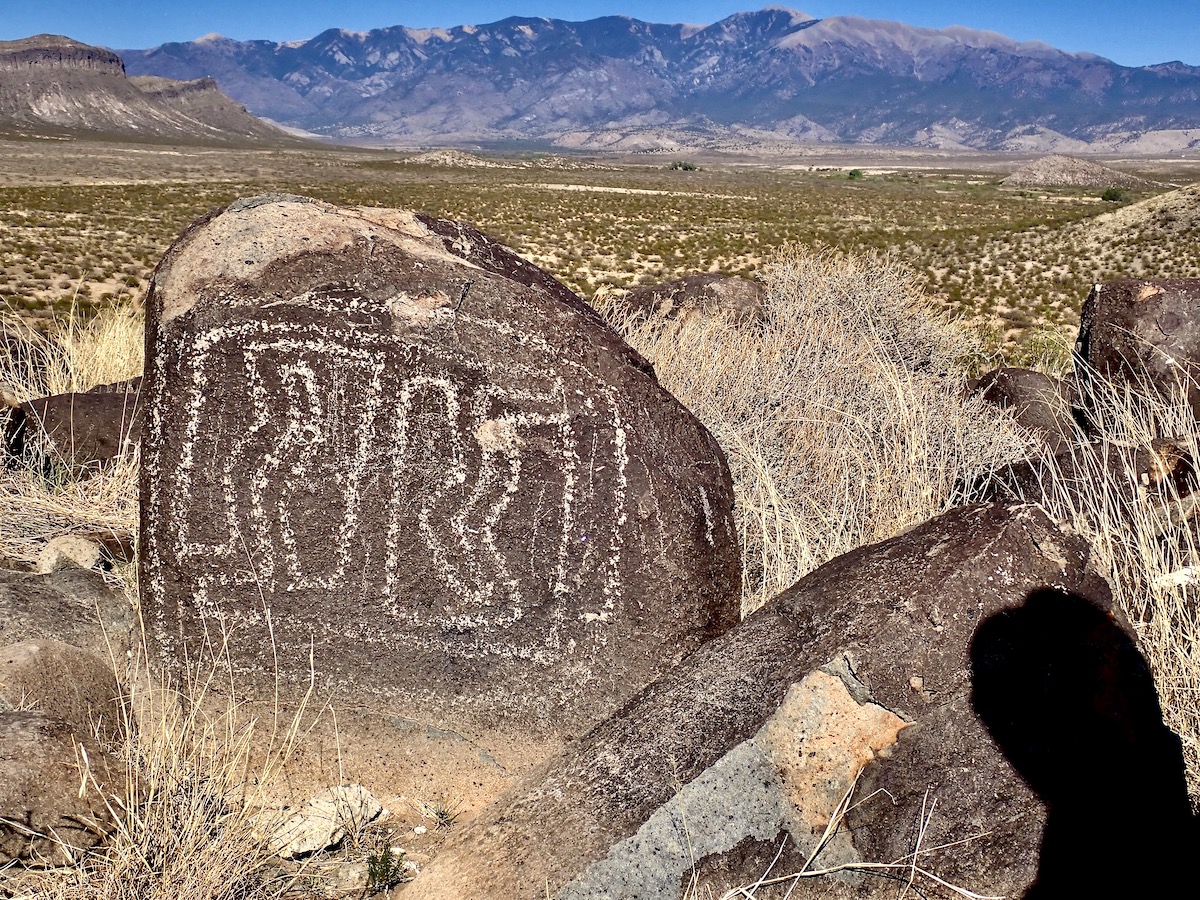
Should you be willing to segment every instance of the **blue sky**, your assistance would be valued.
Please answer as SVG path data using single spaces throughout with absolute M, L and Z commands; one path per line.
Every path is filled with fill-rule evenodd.
M 619 13 L 650 21 L 710 23 L 737 11 L 761 8 L 766 3 L 668 0 L 445 0 L 437 3 L 388 0 L 203 0 L 187 3 L 163 0 L 0 0 L 0 39 L 13 39 L 43 32 L 65 34 L 81 41 L 117 48 L 144 48 L 170 41 L 186 41 L 214 31 L 239 39 L 292 40 L 310 38 L 330 26 L 361 30 L 392 25 L 422 27 L 485 23 L 510 15 L 541 16 L 578 20 Z M 1146 0 L 1140 3 L 1112 0 L 1009 0 L 1005 2 L 974 3 L 949 0 L 856 0 L 852 2 L 789 4 L 817 17 L 857 15 L 937 28 L 956 24 L 999 32 L 1020 40 L 1040 40 L 1065 50 L 1095 52 L 1128 66 L 1177 60 L 1200 66 L 1200 4 L 1193 0 Z

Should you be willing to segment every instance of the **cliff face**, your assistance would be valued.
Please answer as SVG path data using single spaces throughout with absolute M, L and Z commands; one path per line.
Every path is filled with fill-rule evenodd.
M 188 142 L 219 143 L 291 142 L 295 140 L 257 118 L 222 93 L 210 77 L 183 82 L 157 77 L 127 78 L 122 60 L 116 53 L 59 36 L 41 35 L 16 41 L 0 42 L 0 132 L 23 134 L 95 134 Z
M 18 72 L 67 70 L 91 72 L 117 77 L 125 77 L 125 70 L 121 58 L 110 50 L 84 44 L 63 36 L 43 34 L 14 41 L 0 42 L 0 72 Z

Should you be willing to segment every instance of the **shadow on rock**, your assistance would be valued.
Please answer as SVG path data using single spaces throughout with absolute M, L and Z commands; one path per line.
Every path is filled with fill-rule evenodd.
M 1023 606 L 997 613 L 981 624 L 970 646 L 974 707 L 1004 753 L 1046 805 L 1047 815 L 1037 879 L 1025 898 L 1148 896 L 1167 892 L 1198 833 L 1188 802 L 1180 740 L 1164 724 L 1149 667 L 1129 635 L 1109 614 L 1078 595 L 1044 588 L 1031 593 Z

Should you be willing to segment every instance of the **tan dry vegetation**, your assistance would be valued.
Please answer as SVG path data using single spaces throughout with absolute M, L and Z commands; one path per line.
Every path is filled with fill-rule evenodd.
M 964 394 L 968 370 L 980 348 L 970 334 L 933 308 L 916 287 L 912 272 L 892 259 L 815 254 L 794 246 L 766 266 L 767 310 L 764 324 L 739 324 L 722 317 L 646 318 L 628 315 L 617 302 L 605 310 L 619 332 L 652 362 L 662 383 L 703 421 L 726 452 L 734 479 L 745 568 L 742 610 L 747 614 L 829 559 L 862 545 L 884 540 L 968 500 L 965 485 L 1028 452 L 1027 439 L 1006 415 Z
M 110 307 L 87 321 L 74 313 L 60 320 L 45 334 L 12 317 L 0 321 L 0 389 L 11 403 L 61 393 L 82 391 L 140 375 L 143 367 L 144 321 L 140 307 Z M 80 476 L 72 473 L 65 460 L 48 459 L 38 468 L 13 468 L 0 472 L 0 507 L 6 511 L 0 518 L 0 557 L 32 563 L 49 537 L 78 532 L 108 531 L 121 537 L 138 534 L 138 466 L 136 456 Z

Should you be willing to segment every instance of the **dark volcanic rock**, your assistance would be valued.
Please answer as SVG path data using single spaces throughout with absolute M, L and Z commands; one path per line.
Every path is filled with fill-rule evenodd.
M 106 659 L 110 652 L 124 654 L 137 619 L 135 612 L 127 599 L 113 591 L 97 573 L 72 566 L 58 569 L 48 575 L 0 570 L 0 646 L 35 639 L 54 640 L 73 645 Z
M 1018 424 L 1036 434 L 1042 439 L 1045 449 L 1052 455 L 1064 451 L 1076 440 L 1075 425 L 1071 408 L 1071 392 L 1062 382 L 1032 370 L 1004 366 L 981 376 L 973 391 L 984 400 L 1008 411 Z
M 44 713 L 66 721 L 76 733 L 86 735 L 100 734 L 107 739 L 117 738 L 122 728 L 121 694 L 113 671 L 113 663 L 98 655 L 58 641 L 33 639 L 0 648 L 0 710 L 32 706 Z
M 988 731 L 1005 727 L 995 704 L 996 675 L 1022 664 L 990 637 L 973 647 L 980 625 L 1042 605 L 1045 590 L 1064 598 L 1084 637 L 1074 660 L 1117 657 L 1133 669 L 1132 703 L 1147 704 L 1145 662 L 1129 659 L 1130 640 L 1112 623 L 1109 588 L 1089 569 L 1085 542 L 1062 532 L 1033 507 L 975 506 L 953 511 L 895 539 L 841 556 L 811 574 L 726 635 L 710 642 L 457 833 L 406 892 L 416 898 L 678 898 L 697 872 L 697 897 L 757 882 L 779 852 L 772 876 L 798 871 L 861 769 L 862 782 L 844 827 L 816 860 L 816 867 L 862 861 L 888 863 L 910 852 L 921 813 L 934 810 L 922 835 L 923 848 L 975 837 L 927 860 L 936 873 L 984 894 L 1018 895 L 1036 879 L 1046 807 L 1023 778 L 1026 756 L 1010 763 Z M 1113 718 L 1142 730 L 1150 750 L 1120 754 L 1163 772 L 1140 812 L 1180 824 L 1179 801 L 1186 803 L 1181 753 L 1153 707 L 1121 719 L 1128 697 L 1110 695 L 1122 682 L 1083 675 L 1077 686 L 1054 696 L 1063 707 L 1112 708 Z M 860 877 L 810 879 L 757 890 L 755 897 L 894 897 L 895 881 Z M 1079 752 L 1104 753 L 1104 747 L 1064 745 L 1060 728 L 1049 743 L 1032 745 L 1065 771 Z M 1104 816 L 1089 828 L 1127 836 L 1146 819 Z M 974 710 L 972 678 L 984 672 L 983 718 Z M 1098 868 L 1111 852 L 1099 843 L 1090 850 Z M 1037 689 L 1038 677 L 1029 674 L 1019 683 Z M 1113 776 L 1138 782 L 1138 769 Z M 1005 619 L 995 629 L 1011 635 Z
M 760 322 L 765 316 L 766 291 L 762 284 L 746 279 L 705 273 L 684 276 L 658 285 L 639 286 L 629 291 L 622 300 L 632 312 L 667 317 L 676 317 L 690 310 L 706 313 L 728 313 L 735 321 Z
M 142 455 L 142 589 L 146 624 L 163 658 L 196 655 L 218 627 L 230 631 L 230 661 L 252 694 L 272 696 L 276 662 L 287 690 L 301 694 L 310 682 L 310 654 L 319 686 L 350 706 L 387 712 L 376 740 L 401 759 L 408 740 L 442 735 L 478 766 L 528 739 L 552 747 L 606 717 L 638 689 L 737 619 L 740 573 L 728 470 L 715 440 L 655 380 L 649 366 L 576 297 L 474 230 L 394 210 L 337 208 L 296 197 L 266 197 L 240 202 L 185 231 L 156 270 L 148 299 L 147 421 Z M 502 763 L 508 773 L 528 765 L 529 758 Z M 447 765 L 441 776 L 470 779 Z
M 5 430 L 6 451 L 10 457 L 47 459 L 77 466 L 108 462 L 132 450 L 140 440 L 143 416 L 140 398 L 140 380 L 112 385 L 104 385 L 87 392 L 56 395 L 24 402 L 13 411 Z
M 77 852 L 95 846 L 113 826 L 111 815 L 96 784 L 109 791 L 118 791 L 123 783 L 123 767 L 89 738 L 76 733 L 62 720 L 37 711 L 0 712 L 0 867 L 10 862 L 22 865 L 61 865 L 71 862 L 75 852 L 65 853 L 63 845 Z M 80 767 L 85 753 L 92 776 L 84 785 Z
M 1118 385 L 1126 384 L 1138 390 L 1156 390 L 1167 396 L 1184 391 L 1194 411 L 1200 413 L 1200 321 L 1200 279 L 1121 279 L 1095 284 L 1084 303 L 1076 352 L 1087 367 L 1081 370 L 1085 377 L 1089 369 Z M 1087 404 L 1089 392 L 1083 391 L 1083 402 Z

